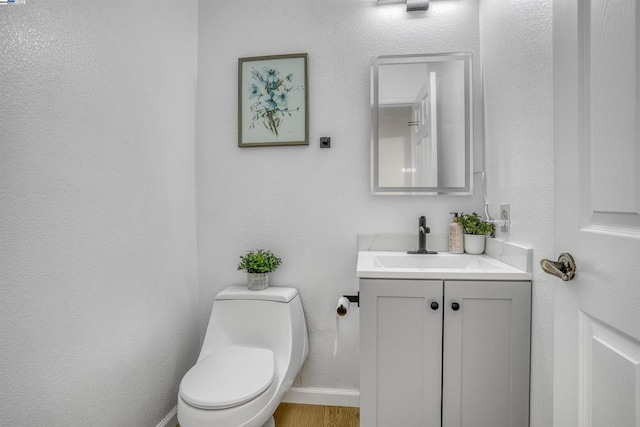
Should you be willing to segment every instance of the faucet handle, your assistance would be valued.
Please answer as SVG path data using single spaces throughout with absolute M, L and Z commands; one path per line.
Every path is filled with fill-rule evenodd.
M 430 233 L 430 229 L 426 224 L 426 217 L 424 216 L 420 216 L 419 219 L 419 232 L 422 233 L 426 233 L 424 234 Z

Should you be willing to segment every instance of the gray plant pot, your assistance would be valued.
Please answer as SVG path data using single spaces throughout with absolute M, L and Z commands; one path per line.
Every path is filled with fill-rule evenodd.
M 269 287 L 269 273 L 247 273 L 247 284 L 249 290 L 263 290 Z

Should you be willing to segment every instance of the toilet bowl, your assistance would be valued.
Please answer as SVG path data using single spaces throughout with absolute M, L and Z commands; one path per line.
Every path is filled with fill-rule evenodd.
M 183 377 L 179 388 L 177 415 L 181 427 L 263 427 L 273 426 L 273 414 L 292 384 L 308 354 L 308 339 L 306 323 L 297 289 L 285 287 L 272 287 L 259 291 L 248 290 L 246 286 L 232 286 L 225 289 L 216 296 L 202 348 L 196 364 Z

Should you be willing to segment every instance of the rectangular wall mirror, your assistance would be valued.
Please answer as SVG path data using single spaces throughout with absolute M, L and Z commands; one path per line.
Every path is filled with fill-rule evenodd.
M 473 122 L 472 117 L 472 56 L 469 52 L 435 54 L 391 56 L 380 56 L 373 61 L 371 72 L 371 192 L 377 195 L 472 195 Z

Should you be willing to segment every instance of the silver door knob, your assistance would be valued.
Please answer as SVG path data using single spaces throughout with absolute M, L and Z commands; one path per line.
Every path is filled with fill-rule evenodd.
M 558 261 L 554 261 L 543 259 L 540 262 L 541 267 L 546 273 L 551 274 L 560 278 L 564 281 L 572 280 L 575 276 L 577 270 L 575 262 L 572 256 L 568 253 L 563 253 L 559 255 Z

